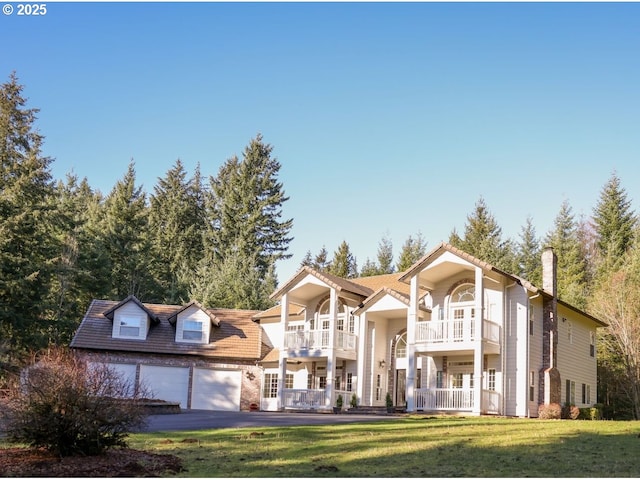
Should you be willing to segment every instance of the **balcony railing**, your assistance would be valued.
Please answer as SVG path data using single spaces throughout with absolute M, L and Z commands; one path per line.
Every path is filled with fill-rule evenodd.
M 416 410 L 450 410 L 459 411 L 472 410 L 474 403 L 474 392 L 472 389 L 452 388 L 437 388 L 433 389 L 415 389 Z
M 284 408 L 309 409 L 314 409 L 326 407 L 326 393 L 324 389 L 284 389 Z
M 435 320 L 420 322 L 416 323 L 416 343 L 443 344 L 453 344 L 472 341 L 476 340 L 475 323 L 475 319 L 470 318 L 466 319 L 444 320 Z M 500 325 L 484 319 L 483 324 L 483 340 L 499 343 L 500 339 Z
M 321 349 L 331 348 L 330 341 L 329 330 L 313 330 L 307 331 L 297 330 L 299 331 L 286 332 L 284 341 L 285 343 L 285 349 L 290 350 Z M 334 348 L 346 350 L 356 350 L 357 340 L 356 335 L 345 331 L 337 330 L 335 333 Z

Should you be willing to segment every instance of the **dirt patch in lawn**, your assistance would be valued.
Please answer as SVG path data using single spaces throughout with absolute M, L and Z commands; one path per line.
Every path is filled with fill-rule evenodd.
M 93 456 L 75 456 L 59 458 L 41 449 L 29 448 L 6 448 L 0 450 L 0 477 L 157 477 L 172 473 L 179 473 L 182 469 L 181 459 L 172 455 L 156 454 L 138 450 L 125 448 L 108 450 L 103 455 Z

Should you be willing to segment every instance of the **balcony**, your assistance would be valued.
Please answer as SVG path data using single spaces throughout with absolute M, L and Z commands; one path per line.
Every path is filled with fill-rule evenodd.
M 357 335 L 340 330 L 336 330 L 334 338 L 334 345 L 330 345 L 330 334 L 329 330 L 311 330 L 307 331 L 300 330 L 285 333 L 284 344 L 286 350 L 291 351 L 327 349 L 333 348 L 342 350 L 355 352 L 357 344 Z
M 476 327 L 476 320 L 473 318 L 463 318 L 465 319 L 441 320 L 435 320 L 420 322 L 416 323 L 416 346 L 425 346 L 434 351 L 457 350 L 473 349 L 474 342 L 477 340 Z M 501 326 L 494 322 L 483 319 L 482 326 L 482 339 L 488 348 L 487 353 L 499 353 L 500 340 L 501 334 Z

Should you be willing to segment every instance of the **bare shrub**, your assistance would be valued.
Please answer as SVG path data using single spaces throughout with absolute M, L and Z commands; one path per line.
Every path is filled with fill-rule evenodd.
M 6 429 L 10 440 L 44 448 L 57 455 L 64 456 L 77 454 L 90 455 L 100 454 L 107 448 L 115 446 L 126 446 L 126 438 L 131 429 L 143 425 L 147 415 L 138 400 L 139 395 L 123 377 L 113 370 L 102 364 L 89 365 L 84 361 L 68 351 L 56 349 L 45 353 L 14 382 L 9 391 L 5 413 Z
M 540 405 L 538 411 L 538 415 L 539 419 L 560 419 L 561 417 L 562 409 L 560 405 L 556 403 L 552 403 L 550 404 L 546 404 Z

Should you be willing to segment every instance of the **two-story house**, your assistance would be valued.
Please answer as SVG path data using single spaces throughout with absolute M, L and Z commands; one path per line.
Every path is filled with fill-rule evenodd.
M 347 406 L 354 393 L 359 405 L 384 406 L 387 393 L 391 394 L 394 405 L 405 407 L 407 411 L 459 412 L 537 417 L 539 404 L 554 403 L 588 406 L 596 402 L 596 329 L 605 325 L 597 319 L 557 298 L 556 277 L 557 260 L 551 248 L 543 252 L 544 281 L 541 289 L 443 242 L 404 273 L 352 279 L 345 279 L 304 267 L 271 296 L 279 302 L 278 306 L 255 315 L 273 349 L 261 362 L 263 369 L 261 408 L 265 410 L 303 409 L 329 410 L 340 394 Z

